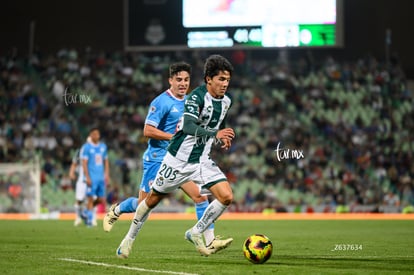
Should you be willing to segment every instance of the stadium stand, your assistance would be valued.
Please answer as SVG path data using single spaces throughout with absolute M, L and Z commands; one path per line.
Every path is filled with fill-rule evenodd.
M 386 66 L 372 57 L 341 63 L 329 56 L 317 63 L 301 58 L 296 60 L 254 59 L 247 56 L 245 61 L 237 66 L 230 91 L 235 101 L 229 116 L 229 124 L 235 128 L 237 136 L 228 154 L 215 149 L 214 154 L 234 187 L 235 201 L 228 211 L 259 212 L 269 210 L 279 212 L 400 212 L 403 207 L 414 204 L 414 167 L 413 163 L 414 141 L 414 124 L 413 91 L 409 89 L 403 72 L 397 64 Z M 12 56 L 0 57 L 0 162 L 19 162 L 40 154 L 42 162 L 42 200 L 49 209 L 65 212 L 71 212 L 74 198 L 73 190 L 66 179 L 73 152 L 82 144 L 89 126 L 98 126 L 110 150 L 113 186 L 109 191 L 112 202 L 127 195 L 123 185 L 134 186 L 129 192 L 134 193 L 141 172 L 138 168 L 147 143 L 142 133 L 148 103 L 168 84 L 165 74 L 170 62 L 183 59 L 194 65 L 192 83 L 193 87 L 202 82 L 202 62 L 207 52 L 180 52 L 148 55 L 140 53 L 78 51 L 74 49 L 63 49 L 53 54 L 36 53 L 29 60 Z M 8 183 L 4 178 L 0 180 L 1 197 L 8 197 Z M 2 199 L 0 203 L 3 209 L 10 208 L 10 200 Z M 190 205 L 179 193 L 173 200 Z M 285 159 L 278 160 L 277 147 L 285 154 Z M 303 155 L 293 154 L 301 151 Z

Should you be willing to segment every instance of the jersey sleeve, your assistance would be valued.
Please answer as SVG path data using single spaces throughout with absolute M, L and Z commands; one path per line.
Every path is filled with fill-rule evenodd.
M 209 130 L 202 127 L 198 124 L 198 118 L 200 114 L 200 110 L 203 108 L 204 100 L 198 93 L 191 93 L 188 97 L 186 101 L 184 106 L 183 127 L 182 129 L 185 134 L 196 136 L 211 136 L 213 137 L 217 134 L 217 130 Z
M 199 113 L 202 108 L 203 104 L 203 98 L 197 93 L 191 93 L 187 98 L 185 102 L 184 109 L 184 116 L 189 116 L 193 117 L 197 119 L 198 118 L 200 113 Z
M 150 104 L 148 113 L 145 122 L 144 123 L 155 127 L 159 127 L 158 126 L 164 116 L 167 111 L 168 113 L 168 107 L 165 100 L 164 99 L 163 101 L 161 96 L 155 98 Z
M 202 127 L 198 125 L 197 120 L 197 119 L 192 116 L 186 116 L 185 118 L 184 116 L 183 131 L 184 133 L 190 135 L 199 137 L 204 136 L 208 136 L 212 137 L 216 136 L 217 132 L 217 130 L 209 130 Z
M 81 148 L 79 155 L 80 153 L 80 159 L 83 159 L 81 160 L 86 159 L 87 161 L 88 157 L 89 159 L 88 150 L 86 150 L 87 144 L 84 144 Z

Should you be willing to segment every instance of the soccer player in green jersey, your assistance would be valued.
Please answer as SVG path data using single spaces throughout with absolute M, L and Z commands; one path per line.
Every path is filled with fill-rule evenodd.
M 183 184 L 191 180 L 200 186 L 204 190 L 209 190 L 215 198 L 210 204 L 202 216 L 194 226 L 185 232 L 185 239 L 193 243 L 201 255 L 208 256 L 212 253 L 206 248 L 202 234 L 212 223 L 220 217 L 233 200 L 233 193 L 225 175 L 210 157 L 211 146 L 218 140 L 223 144 L 222 148 L 227 149 L 231 146 L 231 142 L 235 136 L 234 129 L 225 127 L 225 119 L 232 102 L 230 96 L 226 94 L 233 71 L 233 66 L 227 59 L 219 55 L 212 55 L 207 58 L 204 67 L 204 84 L 193 90 L 188 96 L 185 102 L 184 113 L 178 126 L 178 130 L 170 142 L 167 153 L 163 160 L 153 184 L 152 189 L 146 199 L 139 204 L 129 230 L 116 251 L 117 257 L 127 258 L 131 252 L 133 244 L 140 229 L 153 208 L 164 198 Z

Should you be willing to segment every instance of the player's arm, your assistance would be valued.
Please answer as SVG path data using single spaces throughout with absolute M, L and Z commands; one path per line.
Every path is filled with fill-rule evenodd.
M 77 149 L 72 159 L 71 168 L 70 166 L 69 173 L 69 177 L 71 180 L 75 180 L 76 178 L 76 168 L 77 168 L 80 156 L 80 149 Z
M 232 140 L 235 135 L 234 130 L 230 128 L 218 129 L 220 130 L 212 129 L 207 129 L 200 126 L 198 122 L 199 112 L 202 108 L 203 103 L 203 99 L 199 95 L 195 94 L 191 94 L 187 99 L 184 106 L 184 111 L 182 131 L 186 134 L 198 137 L 215 137 L 221 140 L 224 139 L 228 139 Z
M 76 175 L 75 173 L 77 165 L 76 162 L 72 162 L 69 170 L 69 177 L 71 180 L 75 180 L 76 179 Z
M 170 110 L 171 106 L 167 104 L 162 100 L 160 96 L 152 101 L 150 105 L 148 113 L 144 125 L 143 134 L 145 137 L 157 140 L 170 140 L 172 137 L 174 135 L 163 131 L 158 128 L 159 124 L 168 114 Z
M 223 138 L 221 140 L 222 144 L 221 148 L 226 149 L 224 150 L 228 150 L 231 146 L 231 141 L 232 141 L 231 139 Z M 226 120 L 227 114 L 226 116 L 223 120 L 219 127 L 220 130 L 226 128 Z
M 103 147 L 102 146 L 101 151 L 103 148 L 102 158 L 103 158 L 104 172 L 104 178 L 105 184 L 109 185 L 110 183 L 110 169 L 108 153 L 108 149 L 106 145 L 107 144 L 102 144 Z
M 204 136 L 215 137 L 221 140 L 223 139 L 227 139 L 232 140 L 235 136 L 234 130 L 231 128 L 225 128 L 217 130 L 211 129 L 206 129 L 197 124 L 197 118 L 192 115 L 185 114 L 184 117 L 182 130 L 186 134 L 195 136 L 200 137 Z
M 91 181 L 88 169 L 88 159 L 82 159 L 82 167 L 83 169 L 85 182 L 89 185 L 91 184 Z
M 159 140 L 169 140 L 172 138 L 173 134 L 168 133 L 161 130 L 160 130 L 154 126 L 149 124 L 145 124 L 144 127 L 143 133 L 145 137 L 154 139 Z
M 215 137 L 223 142 L 223 144 L 222 148 L 227 149 L 231 146 L 231 141 L 235 136 L 234 130 L 231 128 L 226 128 L 218 130 L 208 129 L 206 129 L 202 127 L 197 124 L 197 119 L 191 116 L 186 115 L 184 119 L 183 130 L 184 134 L 192 135 L 198 137 L 207 136 L 211 137 Z
M 218 130 L 210 129 L 206 129 L 198 125 L 197 120 L 198 119 L 193 116 L 185 114 L 184 116 L 183 123 L 183 127 L 182 129 L 185 134 L 199 137 L 204 136 L 208 136 L 213 137 L 217 135 Z
M 110 171 L 109 162 L 108 158 L 106 158 L 104 163 L 105 167 L 104 172 L 105 181 L 108 185 L 110 182 Z

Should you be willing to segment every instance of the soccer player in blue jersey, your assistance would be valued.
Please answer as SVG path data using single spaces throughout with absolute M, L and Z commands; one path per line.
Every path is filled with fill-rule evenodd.
M 87 191 L 86 195 L 88 200 L 86 213 L 87 219 L 86 226 L 91 226 L 96 225 L 96 213 L 94 213 L 94 208 L 98 203 L 104 202 L 106 190 L 106 184 L 109 184 L 110 175 L 107 148 L 106 144 L 100 141 L 100 132 L 98 128 L 92 128 L 89 133 L 90 141 L 84 144 L 81 149 L 81 153 L 82 167 L 84 175 L 84 180 L 87 185 Z
M 76 217 L 74 222 L 74 226 L 79 226 L 85 219 L 85 205 L 86 201 L 87 185 L 84 179 L 84 175 L 82 166 L 81 157 L 81 149 L 77 149 L 73 157 L 69 172 L 69 178 L 74 181 L 76 180 L 75 187 L 75 211 Z M 85 142 L 91 142 L 91 138 L 89 136 Z M 92 224 L 96 223 L 95 218 L 92 223 Z M 96 206 L 93 210 L 95 211 Z
M 171 65 L 169 69 L 169 80 L 170 88 L 159 95 L 150 104 L 149 111 L 146 118 L 144 128 L 144 135 L 149 138 L 147 150 L 143 153 L 143 176 L 141 182 L 139 194 L 139 198 L 129 198 L 118 204 L 112 205 L 109 211 L 104 218 L 103 225 L 104 230 L 108 232 L 111 230 L 114 223 L 122 213 L 131 213 L 135 212 L 138 204 L 147 197 L 157 173 L 160 168 L 162 160 L 166 154 L 170 139 L 172 138 L 177 129 L 179 121 L 182 116 L 187 92 L 190 84 L 191 66 L 183 62 L 179 62 Z M 189 181 L 181 186 L 181 189 L 194 201 L 195 205 L 197 218 L 201 218 L 205 210 L 209 204 L 207 196 L 200 194 L 200 188 L 193 182 Z M 204 236 L 208 249 L 213 253 L 225 248 L 230 245 L 233 239 L 232 238 L 220 240 L 214 233 L 214 223 L 205 231 Z
M 228 149 L 235 135 L 234 130 L 225 126 L 225 120 L 228 111 L 232 104 L 231 97 L 226 94 L 233 70 L 231 63 L 225 58 L 219 55 L 212 55 L 205 61 L 204 72 L 204 84 L 193 90 L 187 97 L 184 107 L 183 119 L 176 133 L 171 140 L 165 156 L 157 173 L 150 193 L 138 206 L 129 230 L 116 251 L 116 255 L 121 258 L 127 258 L 131 252 L 133 244 L 139 232 L 151 211 L 164 198 L 170 193 L 186 184 L 190 179 L 203 188 L 209 190 L 215 197 L 196 224 L 185 233 L 185 239 L 194 244 L 198 252 L 205 257 L 213 253 L 205 245 L 202 235 L 213 222 L 218 219 L 231 203 L 233 199 L 232 189 L 225 175 L 210 157 L 210 152 L 213 144 L 219 139 L 224 143 L 222 148 Z

